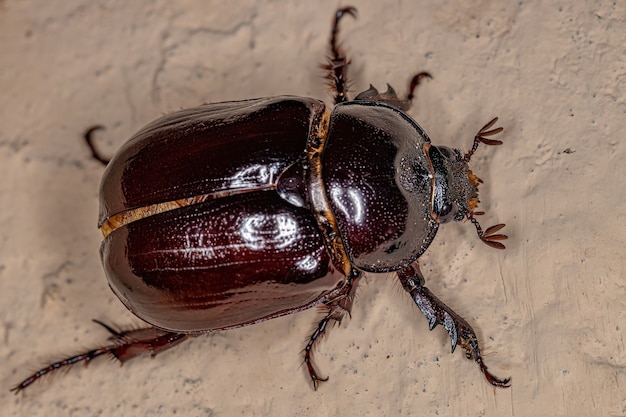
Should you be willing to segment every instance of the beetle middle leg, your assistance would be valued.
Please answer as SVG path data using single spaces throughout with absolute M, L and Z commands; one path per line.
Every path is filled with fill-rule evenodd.
M 394 88 L 387 84 L 387 89 L 385 92 L 381 93 L 372 85 L 365 91 L 357 95 L 354 99 L 356 101 L 370 101 L 383 102 L 395 107 L 404 111 L 408 111 L 412 105 L 412 101 L 415 96 L 415 90 L 424 78 L 433 78 L 428 72 L 421 72 L 413 76 L 409 84 L 409 91 L 405 99 L 399 98 Z
M 481 355 L 476 334 L 470 325 L 424 286 L 425 281 L 416 261 L 415 263 L 398 272 L 398 276 L 404 288 L 410 295 L 421 311 L 429 321 L 429 329 L 432 330 L 436 325 L 440 324 L 449 332 L 452 346 L 453 353 L 458 343 L 466 350 L 466 358 L 475 360 L 488 382 L 497 387 L 510 387 L 510 378 L 500 379 L 490 373 Z
M 97 125 L 90 128 L 85 132 L 84 137 L 85 141 L 87 145 L 91 151 L 92 157 L 101 163 L 106 166 L 109 163 L 110 159 L 102 155 L 97 149 L 94 144 L 94 140 L 93 135 L 97 130 L 105 130 L 105 126 Z
M 343 16 L 347 14 L 356 18 L 356 8 L 349 6 L 336 11 L 331 31 L 330 46 L 330 55 L 326 64 L 322 64 L 322 68 L 328 71 L 327 77 L 329 81 L 334 97 L 334 103 L 337 104 L 348 100 L 347 95 L 348 82 L 347 77 L 347 68 L 350 63 L 345 54 L 340 48 L 337 40 L 339 29 L 339 23 Z
M 351 310 L 358 283 L 362 275 L 360 272 L 353 270 L 351 278 L 342 292 L 332 300 L 326 303 L 328 311 L 324 318 L 319 322 L 315 330 L 311 335 L 307 344 L 304 350 L 305 354 L 304 361 L 307 367 L 308 372 L 313 384 L 314 389 L 317 390 L 319 383 L 327 381 L 329 377 L 320 377 L 312 363 L 312 353 L 315 345 L 328 331 L 328 325 L 331 320 L 335 323 L 340 323 L 343 318 L 346 314 L 350 315 Z

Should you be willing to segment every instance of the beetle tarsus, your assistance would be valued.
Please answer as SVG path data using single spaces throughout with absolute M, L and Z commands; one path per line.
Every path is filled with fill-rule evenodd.
M 398 276 L 404 288 L 410 295 L 420 310 L 428 318 L 430 331 L 439 323 L 448 331 L 451 339 L 452 351 L 453 353 L 458 345 L 465 349 L 467 359 L 473 359 L 479 366 L 481 371 L 489 383 L 498 387 L 510 387 L 510 378 L 502 379 L 497 378 L 488 371 L 481 354 L 476 334 L 468 323 L 434 295 L 429 289 L 424 286 L 424 279 L 417 262 L 398 272 Z
M 99 347 L 77 355 L 71 356 L 60 361 L 54 362 L 34 373 L 11 389 L 17 394 L 41 378 L 53 372 L 76 364 L 83 361 L 86 367 L 94 359 L 102 355 L 109 355 L 123 363 L 143 353 L 148 353 L 153 356 L 178 344 L 188 338 L 187 334 L 174 333 L 154 328 L 147 328 L 124 331 L 117 331 L 112 327 L 98 320 L 93 320 L 112 334 L 109 338 L 113 343 L 109 345 Z
M 500 379 L 489 372 L 488 369 L 479 353 L 478 354 L 476 361 L 479 365 L 481 371 L 484 375 L 487 380 L 491 385 L 504 388 L 510 387 L 511 378 L 509 377 L 504 379 Z M 475 345 L 476 349 L 478 349 L 478 346 L 476 342 Z
M 431 74 L 427 72 L 421 72 L 413 76 L 409 84 L 409 91 L 405 100 L 403 100 L 404 106 L 399 108 L 405 111 L 409 110 L 412 104 L 412 101 L 415 97 L 415 93 L 417 86 L 421 83 L 423 79 L 431 79 L 433 78 Z
M 319 383 L 327 381 L 330 377 L 320 377 L 313 364 L 312 359 L 313 348 L 316 342 L 325 334 L 327 326 L 330 320 L 334 320 L 332 316 L 335 312 L 331 310 L 318 324 L 315 330 L 311 335 L 307 344 L 304 350 L 305 354 L 304 358 L 304 362 L 306 366 L 311 380 L 313 384 L 314 390 L 317 390 Z
M 111 158 L 105 158 L 96 148 L 94 144 L 94 140 L 93 135 L 97 130 L 105 130 L 105 126 L 97 125 L 90 128 L 85 132 L 84 137 L 85 140 L 92 153 L 92 157 L 104 165 L 108 164 Z
M 320 321 L 310 337 L 304 349 L 304 361 L 314 388 L 316 390 L 321 382 L 326 382 L 330 377 L 320 377 L 313 364 L 312 357 L 313 350 L 316 344 L 328 331 L 328 326 L 331 320 L 336 323 L 340 323 L 344 316 L 351 316 L 351 310 L 359 280 L 362 275 L 354 270 L 352 270 L 350 279 L 347 284 L 337 296 L 326 304 L 328 311 L 326 315 Z
M 84 362 L 86 367 L 93 358 L 95 358 L 104 354 L 109 354 L 115 357 L 112 352 L 116 347 L 115 345 L 105 346 L 87 351 L 83 353 L 69 357 L 60 361 L 55 362 L 39 370 L 9 390 L 17 394 L 38 380 L 54 371 L 73 365 L 79 362 Z
M 357 13 L 357 8 L 350 6 L 336 10 L 331 32 L 330 45 L 330 55 L 327 60 L 327 63 L 322 65 L 322 68 L 328 71 L 327 76 L 334 98 L 335 105 L 348 100 L 347 95 L 348 85 L 347 72 L 347 68 L 350 63 L 345 54 L 339 46 L 338 38 L 339 28 L 339 23 L 343 16 L 349 15 L 356 19 Z

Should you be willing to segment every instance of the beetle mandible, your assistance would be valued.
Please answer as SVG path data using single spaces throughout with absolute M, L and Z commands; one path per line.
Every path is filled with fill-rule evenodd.
M 106 354 L 124 362 L 142 353 L 155 355 L 199 334 L 244 326 L 321 305 L 326 313 L 308 339 L 303 358 L 315 390 L 323 380 L 312 362 L 312 350 L 333 322 L 340 322 L 350 311 L 362 273 L 396 273 L 402 285 L 426 317 L 431 330 L 440 323 L 449 333 L 453 352 L 458 344 L 465 349 L 467 358 L 475 360 L 489 383 L 499 387 L 509 387 L 510 378 L 498 379 L 487 370 L 473 328 L 425 287 L 418 260 L 435 237 L 440 222 L 470 220 L 484 244 L 503 250 L 501 224 L 483 230 L 475 218 L 480 180 L 467 166 L 480 143 L 499 146 L 502 142 L 489 137 L 501 132 L 492 119 L 475 136 L 469 152 L 433 145 L 421 127 L 405 113 L 410 107 L 417 85 L 430 75 L 424 71 L 412 77 L 407 96 L 401 99 L 389 85 L 383 94 L 372 86 L 349 101 L 347 91 L 348 60 L 338 44 L 339 21 L 346 15 L 357 16 L 354 6 L 337 10 L 332 27 L 326 71 L 335 106 L 329 110 L 321 100 L 287 96 L 208 104 L 167 115 L 147 125 L 129 140 L 108 163 L 101 183 L 99 225 L 104 237 L 99 253 L 111 288 L 128 309 L 152 327 L 120 331 L 96 320 L 111 333 L 111 343 L 51 364 L 12 388 L 19 392 L 52 371 Z M 107 162 L 92 145 L 92 128 L 85 137 L 96 159 Z

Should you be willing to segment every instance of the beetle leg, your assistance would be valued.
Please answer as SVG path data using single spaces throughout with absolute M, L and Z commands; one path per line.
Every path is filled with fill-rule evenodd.
M 411 108 L 412 100 L 415 96 L 414 92 L 416 88 L 424 78 L 433 78 L 428 72 L 421 72 L 413 77 L 409 86 L 409 92 L 406 98 L 404 99 L 399 98 L 395 90 L 387 83 L 387 89 L 384 93 L 380 93 L 375 87 L 370 84 L 369 89 L 357 95 L 354 99 L 356 101 L 370 101 L 383 102 L 402 110 L 407 111 Z
M 399 108 L 404 111 L 408 111 L 412 105 L 412 101 L 415 96 L 415 91 L 417 87 L 421 82 L 424 78 L 432 79 L 432 76 L 427 72 L 420 72 L 412 77 L 409 86 L 409 91 L 405 100 L 402 100 L 403 106 Z
M 153 357 L 187 339 L 188 335 L 180 333 L 173 333 L 158 329 L 153 327 L 126 331 L 117 331 L 108 325 L 97 320 L 93 320 L 108 330 L 112 335 L 109 339 L 114 343 L 96 348 L 80 354 L 75 355 L 53 363 L 41 369 L 33 374 L 11 389 L 17 393 L 29 386 L 44 376 L 58 370 L 75 364 L 80 362 L 84 362 L 86 367 L 94 358 L 103 355 L 109 355 L 119 360 L 122 364 L 127 361 L 143 353 L 148 353 Z
M 350 315 L 352 306 L 356 291 L 358 282 L 362 275 L 360 272 L 354 271 L 351 278 L 343 291 L 330 301 L 326 303 L 329 312 L 325 316 L 318 324 L 314 331 L 311 335 L 305 348 L 304 363 L 306 364 L 308 372 L 313 384 L 314 389 L 317 390 L 319 383 L 327 381 L 328 377 L 321 377 L 315 369 L 312 362 L 312 355 L 314 346 L 328 331 L 328 325 L 331 320 L 335 323 L 340 323 L 343 318 L 346 314 Z
M 348 100 L 347 95 L 348 82 L 347 77 L 347 67 L 350 63 L 345 54 L 340 48 L 338 44 L 337 37 L 339 30 L 339 22 L 344 15 L 348 14 L 356 19 L 356 8 L 350 6 L 336 10 L 331 32 L 330 45 L 330 55 L 327 59 L 327 63 L 322 65 L 322 68 L 328 71 L 327 77 L 334 97 L 334 103 L 337 104 Z
M 94 144 L 93 133 L 98 130 L 105 130 L 104 126 L 97 125 L 90 128 L 85 132 L 84 137 L 85 140 L 92 153 L 92 157 L 106 166 L 109 163 L 110 159 L 103 156 L 96 148 Z
M 450 334 L 453 353 L 459 343 L 466 351 L 466 357 L 475 361 L 489 383 L 498 387 L 510 387 L 510 378 L 500 379 L 490 373 L 482 358 L 476 335 L 471 326 L 461 317 L 440 300 L 429 290 L 424 285 L 425 281 L 417 262 L 398 272 L 399 278 L 404 288 L 411 296 L 421 311 L 429 321 L 430 331 L 440 323 Z

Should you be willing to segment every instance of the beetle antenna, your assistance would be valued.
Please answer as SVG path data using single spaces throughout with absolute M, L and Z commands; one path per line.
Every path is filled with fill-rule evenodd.
M 495 117 L 489 122 L 481 128 L 477 134 L 475 135 L 473 145 L 470 151 L 465 154 L 463 158 L 465 162 L 469 162 L 472 156 L 477 149 L 480 143 L 493 146 L 497 145 L 501 145 L 503 142 L 499 140 L 489 139 L 488 140 L 487 136 L 492 136 L 502 132 L 504 129 L 501 127 L 494 128 L 496 129 L 489 130 L 497 121 L 499 117 Z
M 506 224 L 498 224 L 490 227 L 484 231 L 474 216 L 483 215 L 484 211 L 475 211 L 471 210 L 466 214 L 466 218 L 475 226 L 478 235 L 482 242 L 493 248 L 500 249 L 505 249 L 505 245 L 499 242 L 508 238 L 506 235 L 495 233 L 503 228 Z M 472 147 L 469 151 L 465 153 L 463 159 L 466 163 L 470 162 L 471 158 L 477 149 L 480 143 L 492 146 L 501 145 L 503 142 L 499 140 L 486 138 L 502 132 L 504 129 L 501 127 L 491 129 L 494 124 L 498 121 L 498 117 L 495 117 L 481 128 L 474 138 Z M 484 182 L 470 172 L 470 179 L 474 179 L 476 184 Z
M 498 241 L 509 239 L 508 236 L 503 234 L 497 234 L 498 231 L 505 227 L 505 224 L 498 224 L 490 227 L 483 231 L 483 230 L 479 223 L 474 216 L 484 214 L 484 212 L 469 212 L 466 216 L 468 220 L 472 222 L 476 229 L 478 235 L 482 242 L 493 248 L 498 249 L 505 249 L 505 245 Z

